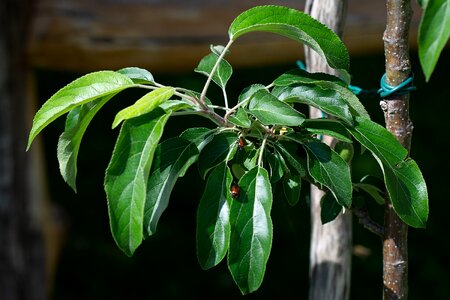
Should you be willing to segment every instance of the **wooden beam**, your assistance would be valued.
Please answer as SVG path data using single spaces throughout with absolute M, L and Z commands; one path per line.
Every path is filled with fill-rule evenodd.
M 40 0 L 36 5 L 32 26 L 29 51 L 32 64 L 39 68 L 75 71 L 83 72 L 101 69 L 115 69 L 127 66 L 138 66 L 148 68 L 155 72 L 171 72 L 192 70 L 203 56 L 209 52 L 209 44 L 224 44 L 228 41 L 227 30 L 234 17 L 244 10 L 257 5 L 268 4 L 278 4 L 300 9 L 304 9 L 304 1 L 263 1 L 213 0 L 205 1 L 107 0 L 68 0 L 64 1 L 52 0 Z M 232 55 L 228 58 L 237 67 L 247 67 L 290 63 L 302 57 L 302 48 L 299 44 L 272 34 L 252 34 L 241 38 L 232 48 Z M 382 36 L 385 20 L 385 7 L 383 1 L 373 1 L 349 0 L 349 15 L 344 40 L 352 53 L 382 52 Z M 413 21 L 413 28 L 417 28 L 419 14 L 417 12 Z M 416 40 L 415 30 L 411 35 L 411 41 Z

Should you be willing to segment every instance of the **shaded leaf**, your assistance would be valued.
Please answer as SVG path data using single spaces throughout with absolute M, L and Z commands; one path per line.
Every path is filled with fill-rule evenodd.
M 108 95 L 114 95 L 127 88 L 134 86 L 134 83 L 127 76 L 111 71 L 101 71 L 88 74 L 75 80 L 64 87 L 54 94 L 50 99 L 46 101 L 36 114 L 34 118 L 28 141 L 27 150 L 36 136 L 50 123 L 62 115 L 68 112 L 78 106 Z
M 124 120 L 130 119 L 150 112 L 157 107 L 170 98 L 175 92 L 174 88 L 170 87 L 161 87 L 144 95 L 132 105 L 125 108 L 118 112 L 115 117 L 112 125 L 112 129 L 116 127 Z
M 349 166 L 338 154 L 325 144 L 320 142 L 308 142 L 304 144 L 308 154 L 308 169 L 311 176 L 320 184 L 328 188 L 341 206 L 348 207 L 351 205 L 352 199 L 352 186 Z
M 362 190 L 371 196 L 377 203 L 381 205 L 385 204 L 385 200 L 383 195 L 383 191 L 382 191 L 377 187 L 371 184 L 363 183 L 356 183 L 353 186 L 355 187 L 353 188 L 357 190 L 361 189 Z
M 243 294 L 250 293 L 258 289 L 262 282 L 264 275 L 267 261 L 270 253 L 272 242 L 272 221 L 270 216 L 270 212 L 272 204 L 272 192 L 268 174 L 266 170 L 257 166 L 248 172 L 240 179 L 239 184 L 241 191 L 241 196 L 232 202 L 230 214 L 231 232 L 231 237 L 228 255 L 228 266 L 234 280 L 237 284 Z
M 273 81 L 273 85 L 278 86 L 288 86 L 300 84 L 315 84 L 319 85 L 327 82 L 331 82 L 339 85 L 344 87 L 347 85 L 341 79 L 335 76 L 330 74 L 317 72 L 318 73 L 311 73 L 301 69 L 295 69 L 287 72 L 281 75 Z
M 143 237 L 143 228 L 144 210 L 146 195 L 146 187 L 155 149 L 162 135 L 164 126 L 170 115 L 164 112 L 164 110 L 158 108 L 147 114 L 125 121 L 120 131 L 110 162 L 106 171 L 104 186 L 107 195 L 110 223 L 112 234 L 119 248 L 129 256 L 133 254 L 137 247 L 141 244 Z
M 339 69 L 348 70 L 349 66 L 349 55 L 345 46 L 336 34 L 324 25 L 303 12 L 290 8 L 279 6 L 257 6 L 242 13 L 236 18 L 230 26 L 228 33 L 231 40 L 235 40 L 239 37 L 249 32 L 262 31 L 275 33 L 303 43 L 311 48 L 324 58 L 332 68 Z
M 82 138 L 88 126 L 95 115 L 105 103 L 109 101 L 114 95 L 109 95 L 77 107 L 70 111 L 66 119 L 65 130 L 59 137 L 57 149 L 57 156 L 59 164 L 60 173 L 69 186 L 76 192 L 77 159 L 78 153 Z
M 270 180 L 272 184 L 276 183 L 277 182 L 283 177 L 284 173 L 283 165 L 281 161 L 279 161 L 283 159 L 276 153 L 274 154 L 268 151 L 265 152 L 270 169 Z
M 306 129 L 309 132 L 313 134 L 330 136 L 338 140 L 343 141 L 348 143 L 352 143 L 352 140 L 349 135 L 344 125 L 340 122 L 336 120 L 330 119 L 308 119 L 302 124 L 302 128 Z
M 426 184 L 416 163 L 411 159 L 407 157 L 407 151 L 389 131 L 383 127 L 367 119 L 357 117 L 355 120 L 355 128 L 348 127 L 348 130 L 355 138 L 359 142 L 374 155 L 383 171 L 386 186 L 395 211 L 404 222 L 413 227 L 425 227 L 428 216 L 428 196 Z
M 281 155 L 289 170 L 291 174 L 295 175 L 299 175 L 302 177 L 306 176 L 306 164 L 305 157 L 299 157 L 298 152 L 298 147 L 302 147 L 295 143 L 283 141 L 278 141 L 275 145 L 275 147 L 280 155 Z
M 205 180 L 207 172 L 222 162 L 229 156 L 228 158 L 231 159 L 235 152 L 237 147 L 238 136 L 236 132 L 225 131 L 214 135 L 213 139 L 206 145 L 200 153 L 198 161 L 198 166 L 201 177 Z
M 231 229 L 229 221 L 230 207 L 232 199 L 230 195 L 230 187 L 232 183 L 232 176 L 226 162 L 221 162 L 211 173 L 208 177 L 205 189 L 199 204 L 197 212 L 197 233 L 196 237 L 197 245 L 197 256 L 200 264 L 203 269 L 208 269 L 217 265 L 226 255 L 229 245 Z
M 197 108 L 190 102 L 185 100 L 167 100 L 160 104 L 159 107 L 163 109 L 167 112 L 170 111 L 175 112 L 181 110 L 193 108 Z
M 349 107 L 351 112 L 355 115 L 365 117 L 370 119 L 370 116 L 358 98 L 348 87 L 342 80 L 332 75 L 321 73 L 310 73 L 304 70 L 296 69 L 283 74 L 272 83 L 276 86 L 289 86 L 308 85 L 318 87 L 324 90 L 331 90 L 335 92 L 337 98 L 346 102 Z M 316 90 L 320 95 L 320 89 Z
M 239 108 L 234 116 L 232 115 L 231 114 L 228 118 L 228 121 L 237 126 L 244 128 L 249 128 L 251 124 L 251 122 L 246 112 L 243 108 Z
M 328 89 L 324 89 L 320 87 L 312 85 L 300 85 L 296 86 L 276 87 L 272 90 L 272 94 L 282 101 L 287 102 L 294 102 L 306 104 L 317 108 L 344 121 L 349 124 L 353 124 L 353 118 L 348 104 L 345 100 L 341 98 L 336 90 Z
M 259 121 L 265 125 L 278 125 L 297 126 L 302 124 L 305 118 L 303 114 L 300 113 L 286 103 L 279 100 L 274 96 L 264 89 L 265 90 L 259 90 L 252 95 L 250 100 L 249 107 L 249 113 L 256 117 Z
M 167 140 L 158 145 L 155 151 L 153 167 L 151 174 L 147 182 L 147 190 L 144 215 L 144 225 L 146 230 L 144 234 L 149 236 L 155 233 L 158 221 L 168 205 L 171 192 L 178 178 L 190 166 L 196 161 L 199 153 L 197 147 L 194 143 L 182 138 L 176 137 Z
M 294 206 L 298 203 L 300 197 L 301 187 L 301 176 L 297 175 L 286 174 L 286 175 L 283 179 L 283 193 L 289 204 L 289 205 Z
M 153 84 L 156 82 L 155 81 L 152 74 L 148 71 L 144 69 L 136 67 L 126 67 L 128 68 L 124 68 L 117 71 L 116 72 L 124 75 L 131 79 L 134 83 L 139 84 Z
M 342 210 L 342 206 L 338 203 L 331 193 L 325 193 L 321 199 L 320 203 L 321 207 L 321 220 L 322 224 L 325 224 L 330 222 L 336 219 L 339 214 Z

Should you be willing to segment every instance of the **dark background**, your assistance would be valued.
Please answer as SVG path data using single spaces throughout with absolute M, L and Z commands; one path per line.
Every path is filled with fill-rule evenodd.
M 235 299 L 241 295 L 234 283 L 224 261 L 214 269 L 203 271 L 198 264 L 195 251 L 195 226 L 196 210 L 204 185 L 194 166 L 175 186 L 169 206 L 159 222 L 157 233 L 143 242 L 131 259 L 125 256 L 116 246 L 110 233 L 105 194 L 103 190 L 103 178 L 118 131 L 111 131 L 110 127 L 115 114 L 120 108 L 130 105 L 138 98 L 141 92 L 132 90 L 123 92 L 101 110 L 85 134 L 78 159 L 78 194 L 74 193 L 64 182 L 59 173 L 56 157 L 56 143 L 64 125 L 64 118 L 59 119 L 46 129 L 43 135 L 50 195 L 56 206 L 65 229 L 64 242 L 53 284 L 53 299 L 177 299 L 191 297 L 199 299 L 209 297 Z M 430 82 L 425 84 L 416 53 L 412 53 L 413 69 L 418 90 L 412 94 L 410 111 L 414 126 L 411 155 L 418 163 L 427 182 L 430 202 L 430 214 L 427 229 L 411 229 L 409 233 L 409 273 L 410 299 L 450 299 L 450 247 L 447 218 L 450 207 L 447 194 L 450 182 L 446 172 L 450 165 L 446 146 L 450 92 L 448 88 L 450 52 L 445 50 Z M 302 198 L 294 208 L 275 198 L 272 211 L 274 230 L 273 246 L 262 287 L 246 299 L 307 299 L 310 223 L 307 195 L 309 188 L 305 183 Z M 362 228 L 354 217 L 354 246 L 365 251 L 355 251 L 352 264 L 351 299 L 380 299 L 382 286 L 382 266 L 381 243 L 378 237 Z M 278 75 L 296 66 L 293 64 L 259 69 L 236 69 L 229 83 L 229 99 L 235 99 L 242 89 L 252 83 L 268 84 Z M 379 55 L 353 57 L 351 63 L 352 84 L 367 88 L 378 87 L 380 78 L 384 71 L 384 57 Z M 41 104 L 60 88 L 82 74 L 70 74 L 36 69 L 38 98 Z M 192 72 L 177 74 L 154 74 L 156 80 L 163 84 L 200 90 L 205 78 Z M 188 117 L 175 117 L 169 121 L 163 139 L 176 135 L 189 126 L 212 126 L 207 120 Z M 354 181 L 358 180 L 369 170 L 379 172 L 377 165 L 368 154 L 356 156 L 353 172 Z M 363 102 L 374 120 L 383 124 L 383 118 L 378 99 L 364 97 Z M 381 221 L 382 208 L 369 200 L 371 212 L 375 219 Z M 209 97 L 219 105 L 222 101 L 218 89 L 211 88 Z

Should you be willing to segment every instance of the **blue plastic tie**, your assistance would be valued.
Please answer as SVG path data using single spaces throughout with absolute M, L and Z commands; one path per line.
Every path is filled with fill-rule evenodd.
M 416 91 L 416 87 L 413 84 L 413 75 L 410 76 L 404 81 L 395 87 L 390 85 L 386 83 L 386 74 L 384 74 L 381 79 L 380 82 L 380 86 L 382 87 L 378 90 L 378 94 L 379 92 L 381 98 L 384 98 L 393 95 L 404 95 L 412 91 Z

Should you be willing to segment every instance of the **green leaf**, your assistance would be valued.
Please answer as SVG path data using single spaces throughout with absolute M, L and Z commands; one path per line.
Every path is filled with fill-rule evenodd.
M 117 71 L 116 72 L 124 75 L 130 78 L 134 83 L 139 84 L 153 84 L 156 82 L 155 81 L 152 74 L 148 71 L 147 70 L 136 67 L 126 67 L 128 68 L 124 68 Z
M 339 214 L 342 210 L 342 206 L 339 204 L 331 193 L 325 193 L 323 197 L 322 196 L 320 204 L 321 206 L 321 218 L 322 224 L 325 224 L 330 222 L 336 219 Z
M 171 87 L 162 87 L 157 89 L 146 94 L 134 103 L 134 104 L 123 109 L 117 113 L 113 122 L 112 128 L 114 129 L 116 127 L 124 120 L 130 119 L 150 112 L 164 102 L 170 98 L 174 93 L 175 89 Z
M 200 153 L 198 161 L 199 161 L 198 166 L 201 177 L 204 179 L 206 178 L 206 174 L 213 168 L 228 158 L 230 160 L 236 151 L 237 147 L 238 135 L 234 132 L 226 131 L 214 135 L 213 139 L 206 145 Z
M 430 0 L 418 0 L 418 2 L 422 9 L 424 9 L 427 5 L 429 1 Z
M 153 167 L 151 174 L 147 182 L 147 190 L 144 215 L 144 225 L 146 230 L 145 235 L 149 236 L 155 233 L 158 221 L 168 205 L 171 192 L 177 180 L 183 172 L 196 161 L 199 153 L 197 147 L 194 143 L 182 138 L 176 137 L 167 140 L 158 145 L 155 151 Z
M 275 154 L 268 151 L 266 151 L 266 155 L 268 163 L 270 167 L 270 180 L 272 184 L 276 183 L 277 182 L 282 178 L 284 174 L 283 163 L 281 162 L 282 158 L 280 156 L 277 152 Z
M 66 118 L 65 131 L 60 135 L 57 148 L 57 156 L 61 175 L 70 187 L 76 192 L 77 159 L 78 154 L 82 138 L 88 126 L 95 115 L 105 103 L 109 101 L 114 95 L 109 95 L 77 107 L 70 111 Z
M 238 97 L 238 102 L 241 103 L 241 102 L 249 100 L 252 95 L 256 92 L 263 89 L 267 89 L 266 88 L 264 85 L 260 84 L 253 84 L 248 87 L 245 88 Z
M 232 115 L 231 114 L 228 118 L 228 121 L 237 126 L 244 128 L 248 128 L 251 126 L 251 122 L 246 112 L 243 108 L 239 108 L 234 116 Z
M 223 89 L 225 89 L 227 83 L 232 74 L 232 66 L 224 59 L 222 59 L 219 64 L 219 65 L 212 78 L 212 79 L 217 85 Z M 196 72 L 209 76 L 212 70 L 218 59 L 218 55 L 214 54 L 215 53 L 210 53 L 201 60 L 195 71 Z
M 197 127 L 199 128 L 189 128 L 184 131 L 179 137 L 187 140 L 193 143 L 197 147 L 199 154 L 207 144 L 213 139 L 215 131 L 214 129 L 212 130 L 207 128 L 201 127 Z M 183 177 L 184 176 L 186 171 L 187 171 L 187 167 L 183 169 L 179 175 L 179 177 Z
M 320 184 L 326 186 L 337 200 L 339 204 L 345 207 L 350 207 L 352 200 L 352 186 L 349 166 L 340 156 L 324 143 L 318 142 L 308 142 L 304 144 L 308 154 L 308 169 L 311 176 Z
M 287 104 L 279 100 L 274 96 L 264 89 L 265 90 L 260 90 L 254 93 L 251 97 L 249 105 L 249 112 L 265 125 L 278 125 L 297 126 L 302 124 L 305 118 L 303 114 L 300 113 L 293 108 Z
M 237 284 L 243 294 L 250 293 L 258 289 L 262 282 L 264 275 L 267 261 L 271 250 L 273 232 L 270 214 L 272 203 L 272 192 L 268 174 L 266 170 L 257 166 L 248 172 L 240 179 L 239 184 L 241 191 L 240 197 L 232 202 L 230 214 L 231 232 L 231 237 L 228 258 L 228 266 L 234 280 Z
M 283 74 L 274 80 L 273 85 L 278 86 L 286 86 L 302 84 L 315 84 L 319 85 L 327 82 L 331 82 L 339 85 L 344 87 L 347 85 L 341 79 L 335 76 L 325 73 L 311 73 L 301 69 L 294 69 Z
M 295 143 L 283 141 L 278 141 L 275 145 L 275 147 L 286 163 L 287 164 L 291 174 L 295 175 L 299 175 L 302 177 L 306 176 L 306 162 L 304 162 L 305 158 L 303 157 L 299 157 L 298 152 L 298 147 L 302 147 Z
M 377 160 L 383 170 L 386 187 L 395 211 L 405 223 L 413 227 L 425 227 L 428 216 L 428 196 L 426 184 L 416 163 L 411 159 L 407 157 L 407 152 L 392 134 L 383 127 L 367 119 L 357 117 L 355 120 L 355 128 L 347 128 L 354 138 L 371 152 Z
M 362 190 L 371 196 L 377 203 L 381 205 L 385 204 L 385 200 L 383 196 L 383 191 L 382 191 L 377 187 L 371 184 L 363 183 L 355 183 L 353 186 L 355 190 L 359 190 L 360 189 Z
M 301 176 L 297 175 L 295 175 L 287 174 L 283 179 L 283 193 L 289 204 L 289 205 L 294 206 L 298 203 L 300 197 L 301 187 Z
M 141 244 L 143 237 L 143 228 L 144 210 L 146 195 L 146 187 L 155 149 L 162 135 L 164 126 L 170 116 L 171 115 L 158 108 L 147 114 L 125 121 L 121 129 L 113 152 L 112 157 L 106 172 L 104 185 L 107 196 L 111 230 L 114 238 L 119 248 L 129 256 L 133 254 L 137 247 Z
M 235 40 L 246 33 L 258 31 L 271 32 L 287 37 L 296 41 L 302 42 L 311 48 L 324 58 L 332 68 L 347 70 L 349 69 L 349 55 L 345 46 L 336 34 L 324 25 L 303 12 L 290 8 L 279 6 L 257 6 L 246 11 L 239 15 L 232 23 L 228 31 L 230 40 Z
M 302 85 L 298 86 L 275 87 L 272 91 L 272 94 L 282 101 L 290 103 L 291 102 L 303 103 L 317 108 L 344 121 L 349 124 L 352 124 L 353 120 L 349 107 L 346 101 L 340 97 L 338 93 L 334 90 L 328 89 L 324 89 L 320 87 L 311 85 Z
M 197 256 L 200 264 L 203 269 L 208 269 L 217 265 L 225 256 L 229 246 L 231 230 L 229 219 L 231 201 L 232 201 L 229 190 L 233 179 L 226 162 L 221 162 L 211 173 L 208 178 L 205 189 L 199 204 L 197 212 L 197 233 L 196 237 L 197 245 Z
M 175 112 L 180 110 L 191 109 L 195 108 L 191 102 L 183 100 L 167 100 L 159 105 L 159 107 L 163 109 L 167 112 L 170 111 Z
M 210 45 L 210 49 L 212 53 L 217 54 L 215 55 L 220 56 L 225 49 L 225 46 L 221 45 Z M 227 49 L 225 55 L 229 54 L 231 52 L 228 50 Z
M 427 81 L 430 79 L 440 55 L 450 36 L 450 0 L 428 0 L 426 4 L 425 8 L 419 28 L 418 43 L 419 59 Z
M 78 106 L 108 95 L 114 95 L 127 88 L 134 86 L 134 83 L 127 77 L 112 71 L 100 71 L 91 73 L 77 79 L 61 89 L 48 100 L 43 105 L 38 111 L 34 118 L 28 141 L 27 151 L 36 136 L 50 123 L 62 115 L 68 112 Z
M 331 119 L 308 119 L 302 124 L 302 128 L 305 128 L 309 132 L 313 134 L 330 136 L 338 140 L 343 141 L 349 143 L 353 143 L 349 136 L 348 132 L 341 122 Z
M 370 119 L 369 115 L 359 100 L 354 94 L 341 80 L 334 76 L 322 73 L 310 73 L 300 69 L 295 69 L 297 70 L 290 71 L 277 78 L 273 83 L 276 87 L 287 87 L 294 88 L 298 86 L 305 86 L 304 88 L 300 88 L 297 92 L 297 96 L 301 98 L 304 97 L 308 99 L 306 101 L 314 102 L 314 93 L 321 97 L 327 98 L 336 98 L 336 101 L 346 103 L 350 110 L 354 115 L 366 117 Z M 280 91 L 289 91 L 289 89 L 282 88 L 272 93 L 276 95 Z M 303 91 L 304 95 L 299 92 Z M 333 93 L 335 95 L 329 95 Z M 330 102 L 331 105 L 334 102 Z M 344 118 L 348 119 L 348 116 Z

